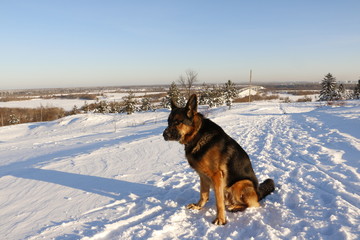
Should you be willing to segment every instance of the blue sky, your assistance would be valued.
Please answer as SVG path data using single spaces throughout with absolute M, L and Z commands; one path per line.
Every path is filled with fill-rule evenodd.
M 320 81 L 328 72 L 332 73 L 339 81 L 356 80 L 360 78 L 360 1 L 305 0 L 301 1 L 278 0 L 248 1 L 203 1 L 197 0 L 155 1 L 59 0 L 46 1 L 34 0 L 18 0 L 10 1 L 0 0 L 0 89 L 54 87 L 109 86 L 144 84 L 170 84 L 188 69 L 193 69 L 198 73 L 200 83 L 223 83 L 229 79 L 239 83 L 248 81 L 250 68 L 252 69 L 254 82 Z

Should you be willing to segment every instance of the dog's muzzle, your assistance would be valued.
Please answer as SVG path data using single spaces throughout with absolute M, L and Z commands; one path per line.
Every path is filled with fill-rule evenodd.
M 163 134 L 164 140 L 167 141 L 178 141 L 181 137 L 179 133 L 178 133 L 176 129 L 168 127 L 164 130 Z
M 170 137 L 169 134 L 168 128 L 166 128 L 163 133 L 164 140 L 167 141 L 168 141 Z

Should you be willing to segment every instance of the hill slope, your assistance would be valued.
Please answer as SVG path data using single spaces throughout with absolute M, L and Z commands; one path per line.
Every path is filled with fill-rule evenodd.
M 206 115 L 224 128 L 226 132 L 240 143 L 250 156 L 256 173 L 260 181 L 270 177 L 274 179 L 277 185 L 276 191 L 261 202 L 262 208 L 248 209 L 242 213 L 227 213 L 229 224 L 219 227 L 211 224 L 216 212 L 213 193 L 205 208 L 198 212 L 185 209 L 185 205 L 198 200 L 199 180 L 184 158 L 183 147 L 177 143 L 164 141 L 161 136 L 169 112 L 165 110 L 153 113 L 139 113 L 132 115 L 97 115 L 93 114 L 72 116 L 51 122 L 16 125 L 0 128 L 0 211 L 2 239 L 202 239 L 292 239 L 359 239 L 360 195 L 359 167 L 360 145 L 360 102 L 350 102 L 342 107 L 320 107 L 319 103 L 297 103 L 292 104 L 264 103 L 239 104 L 229 111 L 224 108 L 205 110 Z

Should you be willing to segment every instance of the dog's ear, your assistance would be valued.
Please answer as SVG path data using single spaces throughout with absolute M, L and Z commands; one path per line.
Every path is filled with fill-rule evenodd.
M 173 110 L 179 107 L 177 105 L 174 100 L 175 99 L 171 99 L 170 104 L 171 102 L 171 109 Z
M 187 111 L 187 115 L 190 119 L 191 118 L 197 113 L 197 107 L 198 103 L 197 102 L 197 98 L 196 94 L 192 94 L 187 103 L 185 108 Z

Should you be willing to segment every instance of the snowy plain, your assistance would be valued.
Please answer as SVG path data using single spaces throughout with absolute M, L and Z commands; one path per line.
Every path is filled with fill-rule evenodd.
M 48 99 L 39 97 L 35 97 L 35 98 L 27 100 L 18 101 L 0 102 L 0 107 L 9 108 L 29 108 L 52 107 L 58 107 L 62 108 L 66 111 L 70 111 L 75 107 L 80 108 L 86 104 L 91 104 L 97 102 L 96 100 L 70 99 Z M 110 102 L 115 101 L 123 102 L 123 98 L 129 94 L 127 92 L 119 93 L 108 91 L 110 92 L 96 92 L 90 93 L 98 95 L 98 100 L 102 100 Z M 297 96 L 292 94 L 286 93 L 270 93 L 270 95 L 276 95 L 282 98 L 288 98 L 292 102 L 296 102 L 300 98 L 305 97 L 301 95 Z M 245 97 L 249 95 L 249 88 L 243 88 L 238 92 L 238 97 Z M 138 97 L 146 96 L 145 88 L 143 91 L 135 92 L 133 94 Z M 307 96 L 311 98 L 311 99 L 316 102 L 318 94 L 312 94 Z M 250 92 L 251 95 L 255 95 L 259 93 L 257 90 L 253 89 Z M 163 93 L 165 92 L 150 92 L 152 94 Z M 263 87 L 259 87 L 259 89 L 263 89 Z
M 344 106 L 326 106 L 318 102 L 298 103 L 259 102 L 235 104 L 230 111 L 225 107 L 210 109 L 201 107 L 200 111 L 224 128 L 249 154 L 260 182 L 270 177 L 276 181 L 276 191 L 261 202 L 261 207 L 235 213 L 227 213 L 228 224 L 221 226 L 211 224 L 216 212 L 213 191 L 209 201 L 201 211 L 186 210 L 184 205 L 197 201 L 199 196 L 199 181 L 197 175 L 188 165 L 184 156 L 183 146 L 175 142 L 165 142 L 162 136 L 169 110 L 128 115 L 120 114 L 86 114 L 70 116 L 54 121 L 0 127 L 0 238 L 12 240 L 21 239 L 122 239 L 257 239 L 360 239 L 360 101 L 347 101 Z
M 33 99 L 18 101 L 0 102 L 0 107 L 9 108 L 29 108 L 52 107 L 56 107 L 63 108 L 66 112 L 71 110 L 75 107 L 79 108 L 86 104 L 91 104 L 96 102 L 96 100 L 71 99 L 51 99 L 53 98 L 48 99 L 39 97 L 36 97 Z M 110 102 L 113 101 L 124 101 L 121 99 L 129 94 L 125 92 L 123 93 L 106 92 L 104 93 L 95 92 L 91 94 L 97 94 L 100 101 L 103 100 Z M 135 92 L 134 95 L 137 96 L 144 96 L 146 92 Z M 156 94 L 158 92 L 151 92 L 152 94 Z

